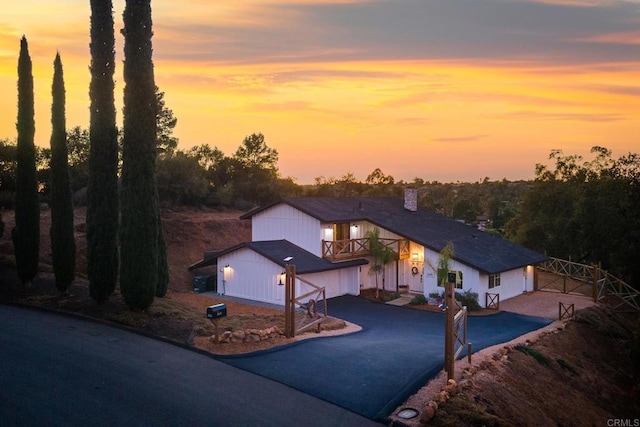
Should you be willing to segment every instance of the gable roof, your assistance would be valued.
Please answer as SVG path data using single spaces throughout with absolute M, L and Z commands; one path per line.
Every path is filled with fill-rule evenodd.
M 306 274 L 352 267 L 368 264 L 368 261 L 364 259 L 359 259 L 335 263 L 319 257 L 301 248 L 286 240 L 273 240 L 271 241 L 266 241 L 246 242 L 212 254 L 204 260 L 189 267 L 191 269 L 202 267 L 205 262 L 209 265 L 215 264 L 220 256 L 231 253 L 244 248 L 250 249 L 280 266 L 284 268 L 287 263 L 284 259 L 288 257 L 292 257 L 291 264 L 295 264 L 297 274 Z
M 499 238 L 445 216 L 420 207 L 415 212 L 404 209 L 404 199 L 391 197 L 364 197 L 344 198 L 322 197 L 308 197 L 304 198 L 288 198 L 251 211 L 240 218 L 247 219 L 280 203 L 285 203 L 325 223 L 366 221 L 426 247 L 439 253 L 450 241 L 453 245 L 455 254 L 454 259 L 488 274 L 494 274 L 546 261 L 546 256 L 504 239 Z

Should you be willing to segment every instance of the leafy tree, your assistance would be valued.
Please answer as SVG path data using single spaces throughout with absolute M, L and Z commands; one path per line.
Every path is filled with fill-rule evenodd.
M 450 271 L 450 263 L 455 255 L 454 245 L 450 241 L 439 253 L 438 255 L 436 271 L 437 275 L 438 286 L 443 286 L 447 283 L 448 279 L 448 274 Z
M 177 148 L 179 142 L 178 138 L 173 136 L 173 131 L 177 124 L 177 119 L 174 115 L 172 110 L 167 107 L 164 99 L 165 93 L 159 91 L 159 89 L 156 85 L 155 92 L 157 107 L 156 119 L 157 125 L 157 143 L 158 153 L 161 157 L 166 156 L 171 156 Z
M 278 170 L 277 166 L 278 156 L 277 150 L 268 147 L 265 141 L 263 134 L 259 133 L 245 137 L 243 143 L 237 150 L 234 156 L 235 162 L 230 161 L 227 166 L 233 170 L 233 176 L 234 186 L 237 192 L 237 196 L 258 204 L 262 204 L 277 198 L 274 187 L 278 179 Z
M 385 267 L 394 260 L 395 254 L 392 249 L 385 245 L 380 238 L 380 231 L 376 226 L 374 229 L 367 231 L 365 236 L 368 240 L 369 252 L 373 259 L 371 266 L 370 264 L 369 274 L 374 274 L 376 279 L 376 298 L 379 298 L 379 285 L 378 278 L 381 272 L 382 274 L 382 282 L 383 292 L 385 289 Z
M 394 178 L 390 175 L 386 175 L 382 172 L 380 168 L 376 168 L 372 173 L 368 175 L 365 181 L 368 185 L 391 185 L 395 182 Z
M 76 249 L 74 234 L 74 212 L 71 195 L 68 165 L 68 158 L 66 140 L 65 91 L 62 62 L 58 53 L 54 63 L 54 72 L 52 88 L 52 133 L 50 142 L 51 148 L 51 226 L 50 230 L 51 238 L 52 260 L 56 288 L 64 294 L 75 277 Z
M 31 282 L 37 273 L 39 258 L 40 230 L 40 216 L 38 196 L 38 183 L 36 173 L 36 152 L 34 142 L 35 127 L 34 118 L 34 98 L 32 64 L 28 49 L 27 39 L 23 36 L 21 40 L 21 46 L 18 64 L 18 106 L 17 129 L 18 136 L 16 154 L 17 165 L 16 174 L 15 227 L 12 231 L 12 235 L 18 275 L 23 284 Z
M 11 208 L 13 207 L 16 176 L 16 147 L 15 143 L 11 143 L 8 139 L 0 140 L 0 207 Z
M 87 191 L 87 272 L 90 283 L 90 295 L 98 304 L 106 301 L 114 290 L 117 282 L 118 264 L 118 238 L 119 216 L 118 183 L 118 136 L 114 95 L 115 46 L 114 23 L 112 13 L 112 2 L 103 0 L 91 0 L 91 39 L 90 128 L 89 177 Z
M 602 147 L 593 147 L 594 160 L 584 162 L 581 156 L 574 155 L 566 156 L 559 150 L 552 151 L 549 158 L 556 163 L 553 171 L 540 163 L 536 167 L 536 179 L 526 195 L 518 213 L 507 225 L 508 236 L 521 244 L 549 255 L 584 263 L 601 263 L 604 268 L 637 286 L 640 275 L 640 268 L 636 259 L 640 239 L 640 181 L 634 171 L 640 170 L 640 159 L 635 153 L 613 160 L 610 151 Z
M 120 288 L 126 304 L 133 310 L 141 310 L 150 306 L 154 299 L 158 284 L 159 254 L 159 233 L 161 228 L 155 170 L 156 150 L 156 124 L 157 108 L 152 57 L 152 26 L 150 0 L 127 0 L 124 13 L 124 50 L 125 54 L 124 71 L 125 86 L 124 93 L 123 159 L 121 201 L 121 251 Z
M 91 143 L 90 142 L 90 131 L 77 126 L 67 132 L 67 147 L 69 164 L 70 184 L 72 192 L 76 191 L 87 186 L 89 181 L 89 160 Z
M 197 158 L 189 155 L 181 151 L 177 151 L 174 155 L 170 156 L 159 157 L 156 165 L 158 189 L 160 200 L 176 204 L 199 204 L 206 196 L 209 189 L 209 183 L 206 177 L 206 171 L 200 164 Z

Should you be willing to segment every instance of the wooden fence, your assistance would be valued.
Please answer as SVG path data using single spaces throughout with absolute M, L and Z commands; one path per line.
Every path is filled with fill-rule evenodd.
M 604 270 L 598 265 L 587 265 L 565 260 L 550 257 L 548 261 L 537 266 L 538 271 L 550 273 L 554 276 L 548 280 L 536 280 L 536 290 L 546 290 L 559 291 L 565 293 L 580 293 L 591 297 L 595 302 L 606 303 L 616 310 L 640 311 L 640 292 L 623 281 Z

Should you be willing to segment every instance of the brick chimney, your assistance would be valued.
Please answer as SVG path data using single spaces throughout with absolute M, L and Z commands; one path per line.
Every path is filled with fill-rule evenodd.
M 418 194 L 417 189 L 405 189 L 404 196 L 404 208 L 412 212 L 416 212 L 418 207 Z

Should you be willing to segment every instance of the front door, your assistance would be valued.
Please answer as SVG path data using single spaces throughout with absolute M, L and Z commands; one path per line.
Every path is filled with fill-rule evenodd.
M 411 262 L 409 281 L 409 287 L 411 292 L 422 293 L 424 292 L 424 286 L 423 282 L 424 278 L 424 263 L 420 261 Z
M 349 223 L 335 223 L 334 226 L 335 253 L 336 254 L 350 254 L 350 230 Z

